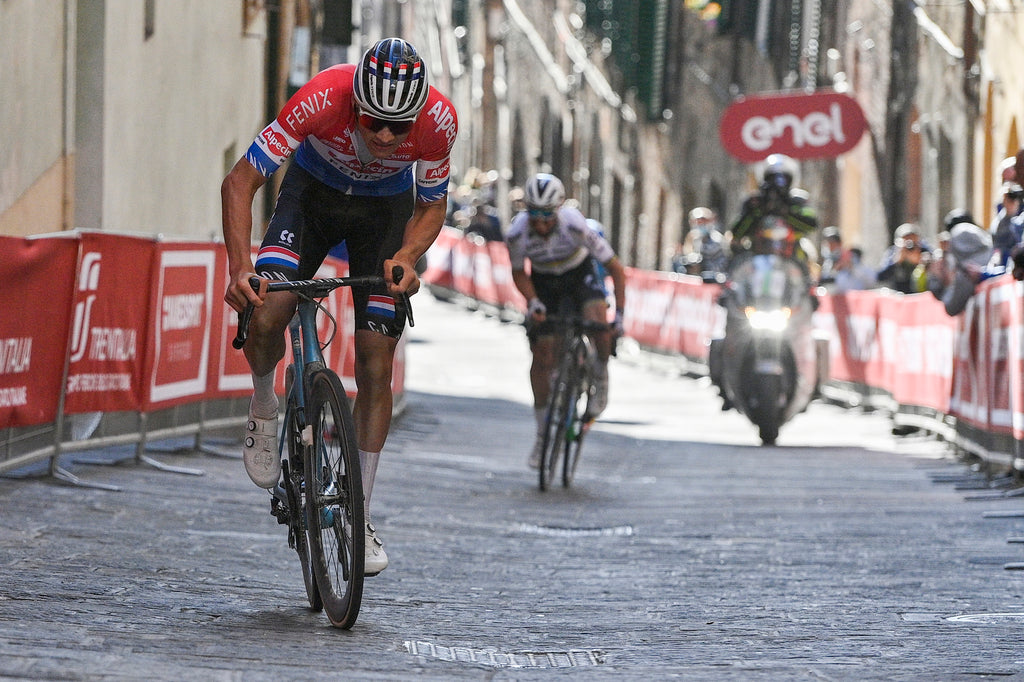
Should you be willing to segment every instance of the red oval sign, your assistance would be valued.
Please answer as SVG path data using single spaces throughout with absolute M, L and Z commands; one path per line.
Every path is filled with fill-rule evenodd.
M 719 125 L 719 134 L 722 145 L 729 154 L 740 161 L 754 163 L 773 153 L 785 154 L 797 159 L 833 158 L 852 149 L 857 143 L 867 127 L 864 115 L 858 103 L 850 96 L 832 91 L 821 91 L 807 94 L 760 95 L 738 99 L 725 110 Z

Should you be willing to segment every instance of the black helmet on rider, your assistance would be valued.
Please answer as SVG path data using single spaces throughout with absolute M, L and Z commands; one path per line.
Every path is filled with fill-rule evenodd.
M 759 184 L 781 190 L 786 191 L 798 183 L 799 167 L 795 160 L 783 154 L 771 154 L 765 159 L 760 168 Z
M 427 102 L 429 87 L 426 66 L 412 45 L 401 38 L 388 38 L 377 42 L 366 51 L 358 64 L 353 77 L 353 95 L 362 113 L 384 121 L 414 121 Z
M 547 173 L 538 173 L 529 180 L 524 189 L 524 200 L 528 210 L 535 211 L 552 212 L 558 209 L 565 200 L 566 195 L 563 183 L 554 175 Z

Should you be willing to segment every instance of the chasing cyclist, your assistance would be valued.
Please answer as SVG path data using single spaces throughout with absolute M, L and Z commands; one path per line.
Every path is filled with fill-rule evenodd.
M 245 354 L 255 384 L 242 452 L 246 471 L 257 486 L 273 489 L 280 477 L 278 403 L 274 388 L 275 369 L 285 352 L 285 331 L 297 304 L 292 293 L 266 294 L 266 281 L 253 293 L 247 280 L 256 273 L 262 280 L 312 278 L 330 249 L 345 240 L 351 275 L 383 275 L 387 283 L 375 290 L 353 289 L 355 317 L 355 376 L 357 391 L 353 409 L 360 452 L 366 514 L 365 575 L 377 575 L 389 561 L 370 521 L 369 506 L 378 460 L 390 428 L 393 399 L 391 389 L 393 355 L 407 318 L 400 293 L 415 293 L 420 284 L 414 266 L 437 237 L 445 219 L 450 155 L 457 132 L 457 116 L 451 101 L 429 84 L 426 66 L 412 45 L 398 37 L 377 41 L 356 64 L 335 65 L 317 74 L 288 101 L 275 120 L 262 131 L 222 183 L 223 227 L 230 279 L 224 300 L 238 312 L 249 302 L 256 304 Z M 284 177 L 274 212 L 254 265 L 251 256 L 252 204 L 256 192 L 294 151 L 294 158 Z M 391 270 L 396 264 L 405 270 L 401 282 L 392 281 Z
M 564 205 L 566 191 L 561 181 L 551 174 L 541 173 L 531 178 L 524 188 L 526 210 L 520 212 L 513 218 L 506 239 L 511 261 L 513 282 L 528 302 L 527 328 L 533 358 L 530 374 L 537 430 L 537 438 L 529 459 L 529 466 L 538 467 L 551 377 L 557 363 L 556 353 L 557 337 L 547 321 L 547 311 L 558 312 L 564 298 L 586 319 L 597 322 L 608 322 L 608 305 L 604 283 L 598 275 L 598 265 L 603 266 L 612 279 L 616 312 L 613 328 L 594 335 L 600 361 L 596 378 L 597 391 L 589 406 L 590 418 L 596 418 L 606 407 L 608 387 L 607 363 L 613 346 L 613 334 L 622 335 L 622 312 L 625 301 L 625 271 L 608 242 L 590 225 L 579 210 Z M 530 260 L 530 274 L 526 273 L 525 262 Z

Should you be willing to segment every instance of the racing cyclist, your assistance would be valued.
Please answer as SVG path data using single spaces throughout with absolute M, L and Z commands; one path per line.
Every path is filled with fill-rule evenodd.
M 578 209 L 565 206 L 565 190 L 562 182 L 552 174 L 540 173 L 530 179 L 524 189 L 525 209 L 513 218 L 506 238 L 515 286 L 528 302 L 527 322 L 528 336 L 533 357 L 530 373 L 537 433 L 537 437 L 528 461 L 530 468 L 538 467 L 542 444 L 546 407 L 551 387 L 551 378 L 557 363 L 556 350 L 558 338 L 553 327 L 547 320 L 547 311 L 558 312 L 564 298 L 587 320 L 607 323 L 609 306 L 603 281 L 597 275 L 599 263 L 612 278 L 616 311 L 613 328 L 593 334 L 600 362 L 595 377 L 596 391 L 588 406 L 589 418 L 594 419 L 606 408 L 608 389 L 607 363 L 613 347 L 613 334 L 622 335 L 622 313 L 625 301 L 625 271 L 610 245 L 588 222 Z M 525 271 L 527 259 L 530 263 L 530 272 Z
M 263 280 L 312 278 L 331 248 L 345 241 L 352 276 L 382 274 L 387 284 L 374 289 L 354 288 L 356 398 L 353 409 L 360 454 L 366 516 L 365 575 L 377 575 L 389 561 L 370 521 L 369 507 L 378 461 L 390 427 L 393 398 L 391 388 L 393 356 L 407 318 L 400 294 L 416 292 L 420 283 L 414 266 L 439 234 L 446 213 L 450 153 L 457 133 L 457 117 L 452 103 L 429 83 L 426 66 L 411 43 L 392 37 L 373 44 L 356 64 L 335 65 L 317 74 L 293 96 L 232 169 L 222 183 L 223 227 L 230 279 L 224 300 L 238 312 L 251 302 L 256 305 L 245 353 L 255 385 L 242 449 L 246 471 L 257 486 L 270 489 L 277 484 L 282 469 L 277 447 L 279 402 L 274 390 L 275 369 L 285 353 L 285 331 L 297 305 L 294 293 L 267 294 L 266 280 L 255 293 L 247 281 L 255 274 Z M 255 193 L 294 152 L 294 157 L 283 179 L 275 208 L 254 265 L 251 255 L 252 205 Z M 397 265 L 405 270 L 401 282 L 394 282 L 390 271 Z

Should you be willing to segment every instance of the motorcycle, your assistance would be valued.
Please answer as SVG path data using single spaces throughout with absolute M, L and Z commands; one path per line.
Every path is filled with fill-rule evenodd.
M 730 267 L 719 302 L 726 310 L 724 335 L 712 341 L 710 364 L 711 378 L 719 387 L 726 405 L 734 407 L 758 427 L 763 445 L 774 445 L 783 425 L 806 408 L 818 390 L 818 366 L 811 321 L 817 300 L 811 294 L 806 270 L 792 255 L 792 249 L 768 247 L 766 251 L 738 255 Z M 779 235 L 778 244 L 793 243 L 792 235 L 782 236 L 780 230 L 792 230 L 784 225 L 763 228 L 762 232 Z

